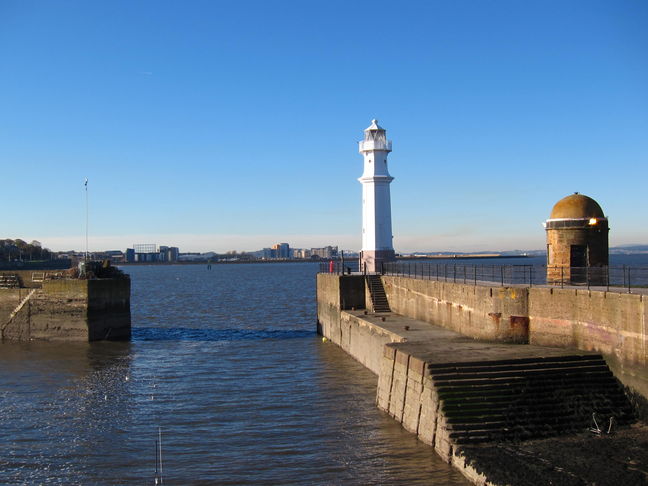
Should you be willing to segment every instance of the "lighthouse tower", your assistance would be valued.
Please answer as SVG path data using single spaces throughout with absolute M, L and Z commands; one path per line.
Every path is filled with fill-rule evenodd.
M 384 263 L 395 259 L 392 238 L 390 191 L 390 184 L 393 179 L 388 172 L 387 157 L 391 149 L 391 141 L 387 141 L 385 129 L 379 126 L 375 118 L 369 127 L 364 130 L 364 140 L 359 142 L 359 152 L 364 156 L 364 172 L 359 179 L 363 189 L 363 207 L 362 248 L 360 256 L 360 262 L 364 270 L 369 273 L 380 272 Z

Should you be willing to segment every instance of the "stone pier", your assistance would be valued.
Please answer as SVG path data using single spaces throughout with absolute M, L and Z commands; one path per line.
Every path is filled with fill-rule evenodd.
M 375 312 L 362 275 L 318 274 L 318 331 L 378 375 L 377 405 L 459 469 L 475 484 L 496 484 L 490 477 L 506 477 L 508 484 L 526 485 L 524 468 L 519 465 L 520 447 L 505 444 L 538 444 L 539 449 L 560 450 L 563 437 L 580 437 L 588 446 L 594 419 L 603 426 L 621 430 L 616 448 L 628 447 L 621 438 L 636 421 L 636 413 L 623 386 L 608 367 L 606 350 L 621 349 L 611 360 L 615 363 L 641 359 L 629 350 L 641 349 L 641 333 L 617 332 L 624 326 L 629 328 L 634 324 L 626 322 L 616 323 L 617 335 L 626 337 L 627 343 L 615 341 L 609 336 L 615 327 L 606 325 L 608 335 L 598 331 L 621 307 L 643 305 L 643 298 L 609 298 L 607 311 L 567 339 L 566 327 L 577 312 L 584 313 L 584 296 L 572 292 L 572 306 L 545 308 L 540 299 L 553 299 L 554 294 L 545 289 L 486 287 L 392 277 L 381 277 L 391 312 Z M 485 452 L 494 448 L 500 450 L 499 460 L 504 456 L 517 465 L 518 473 L 506 475 Z M 549 325 L 547 334 L 533 324 L 537 315 L 556 313 L 564 307 L 561 324 Z M 621 464 L 610 465 L 614 477 L 632 484 L 639 476 Z M 593 461 L 595 454 L 577 457 L 581 465 Z M 581 467 L 576 473 L 587 483 L 588 467 Z M 648 444 L 648 434 L 641 428 L 639 439 Z M 530 460 L 529 478 L 536 465 Z M 559 441 L 548 446 L 541 445 L 550 440 Z M 596 307 L 605 304 L 594 297 Z M 615 347 L 605 347 L 604 343 L 614 343 Z M 630 458 L 637 452 L 625 451 Z M 554 471 L 546 477 L 561 475 Z
M 130 339 L 131 333 L 130 298 L 130 281 L 129 277 L 89 279 L 59 278 L 48 280 L 42 280 L 31 271 L 19 276 L 20 287 L 8 288 L 0 288 L 0 339 L 11 340 L 34 340 L 78 341 L 121 340 Z

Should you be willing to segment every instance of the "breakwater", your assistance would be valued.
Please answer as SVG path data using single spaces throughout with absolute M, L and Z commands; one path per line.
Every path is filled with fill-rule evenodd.
M 383 276 L 384 288 L 393 311 L 406 316 L 437 324 L 473 338 L 593 351 L 601 353 L 623 383 L 644 397 L 648 397 L 647 348 L 646 330 L 647 318 L 646 295 L 609 291 L 588 290 L 584 288 L 512 287 L 496 287 L 388 276 Z
M 127 277 L 83 280 L 55 275 L 55 279 L 48 279 L 46 272 L 30 271 L 5 273 L 5 279 L 11 279 L 12 286 L 0 289 L 0 339 L 21 341 L 40 340 L 77 341 L 118 340 L 129 339 L 131 334 L 130 305 L 130 281 Z
M 631 330 L 645 318 L 642 296 L 591 296 L 591 291 L 547 289 L 493 287 L 385 276 L 380 278 L 391 312 L 375 312 L 371 292 L 365 290 L 365 276 L 319 274 L 317 278 L 318 330 L 378 375 L 377 405 L 454 465 L 476 484 L 484 484 L 496 469 L 474 463 L 475 452 L 465 453 L 470 444 L 497 443 L 508 440 L 538 439 L 586 430 L 594 416 L 626 425 L 635 420 L 628 398 L 605 361 L 612 361 L 625 371 L 635 368 L 639 373 L 625 375 L 625 384 L 637 392 L 641 390 L 633 378 L 638 375 L 640 386 L 645 356 L 636 354 L 645 344 L 645 334 Z M 554 324 L 543 333 L 542 326 L 547 319 Z M 553 296 L 561 299 L 562 305 L 554 305 Z

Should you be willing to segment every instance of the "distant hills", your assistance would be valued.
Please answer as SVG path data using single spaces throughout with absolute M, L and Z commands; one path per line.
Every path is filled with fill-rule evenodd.
M 412 252 L 412 255 L 421 256 L 440 256 L 445 255 L 449 256 L 470 255 L 486 255 L 493 256 L 497 255 L 503 257 L 526 256 L 530 257 L 545 256 L 547 251 L 543 249 L 541 250 L 522 250 L 500 251 L 491 250 L 475 252 L 442 251 L 434 252 Z M 610 254 L 622 255 L 639 254 L 648 254 L 648 245 L 620 245 L 609 249 Z
M 644 254 L 648 253 L 648 245 L 621 245 L 619 246 L 612 247 L 608 250 L 610 254 Z M 538 256 L 542 256 L 546 255 L 546 250 L 517 250 L 501 252 L 502 255 L 517 255 Z
M 648 253 L 648 245 L 622 245 L 616 247 L 610 248 L 610 254 L 644 254 Z

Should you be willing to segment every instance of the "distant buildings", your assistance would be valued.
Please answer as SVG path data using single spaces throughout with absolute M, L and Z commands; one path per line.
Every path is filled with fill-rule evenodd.
M 123 263 L 125 260 L 125 253 L 119 250 L 110 250 L 103 253 L 108 257 L 103 259 L 109 259 L 111 262 L 116 263 Z
M 265 260 L 290 259 L 294 257 L 294 253 L 291 249 L 288 243 L 278 243 L 273 245 L 269 248 L 263 248 L 262 250 L 251 253 L 254 257 Z
M 308 260 L 329 259 L 335 259 L 339 257 L 338 246 L 328 246 L 320 248 L 301 249 L 299 248 L 291 248 L 288 243 L 278 243 L 270 247 L 254 252 L 251 255 L 258 259 L 267 260 L 277 260 L 300 259 Z
M 126 250 L 126 255 L 125 260 L 129 263 L 140 263 L 145 262 L 149 263 L 166 262 L 175 262 L 179 260 L 179 248 L 176 247 L 162 246 L 157 247 L 157 244 L 134 244 L 133 247 Z
M 179 248 L 165 245 L 158 245 L 150 243 L 136 244 L 124 251 L 114 250 L 90 253 L 89 258 L 96 260 L 108 259 L 117 264 L 122 263 L 163 263 L 186 262 L 237 262 L 248 261 L 319 260 L 337 259 L 342 256 L 337 246 L 329 246 L 307 249 L 293 248 L 287 243 L 283 242 L 274 244 L 270 247 L 253 252 L 243 252 L 231 251 L 224 254 L 220 254 L 212 251 L 208 252 L 194 252 L 180 253 Z M 82 252 L 65 252 L 64 256 L 82 260 L 86 255 Z M 358 254 L 350 252 L 343 254 L 352 258 Z
M 292 256 L 290 251 L 290 247 L 288 243 L 278 243 L 274 245 L 273 244 L 272 250 L 274 250 L 276 255 L 276 258 L 283 259 L 288 259 Z
M 26 243 L 18 240 L 18 244 L 14 244 L 13 240 L 0 240 L 0 261 L 28 261 L 44 259 L 51 260 L 68 260 L 73 266 L 87 258 L 96 261 L 109 260 L 116 265 L 127 263 L 170 263 L 233 262 L 242 263 L 260 261 L 293 261 L 297 260 L 312 261 L 338 259 L 342 257 L 350 259 L 357 258 L 359 254 L 350 251 L 340 252 L 337 246 L 329 246 L 305 249 L 293 248 L 287 243 L 277 243 L 268 248 L 252 252 L 244 252 L 230 251 L 226 253 L 206 252 L 194 252 L 180 253 L 179 247 L 151 244 L 134 244 L 132 248 L 128 248 L 124 251 L 120 250 L 113 250 L 89 252 L 72 250 L 53 252 L 41 247 L 39 243 L 34 241 L 28 245 L 33 249 L 31 254 L 25 247 Z
M 292 251 L 294 260 L 295 259 L 307 259 L 311 258 L 311 250 L 309 249 L 303 249 L 293 248 Z
M 159 246 L 159 250 L 161 261 L 170 262 L 174 262 L 178 261 L 179 257 L 179 247 Z
M 96 261 L 109 260 L 113 263 L 117 264 L 126 262 L 126 254 L 120 250 L 110 250 L 106 251 L 99 251 L 89 252 L 87 255 L 87 259 Z M 52 258 L 63 260 L 71 260 L 76 266 L 76 262 L 83 261 L 86 259 L 86 255 L 85 251 L 68 250 L 66 251 L 52 252 Z
M 311 257 L 317 257 L 323 259 L 334 259 L 338 257 L 338 247 L 327 246 L 322 248 L 312 248 L 310 251 Z

